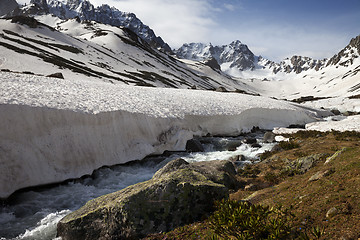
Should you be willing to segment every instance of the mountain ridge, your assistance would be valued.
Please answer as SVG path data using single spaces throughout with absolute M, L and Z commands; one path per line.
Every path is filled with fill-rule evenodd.
M 238 40 L 231 42 L 230 44 L 218 46 L 214 46 L 210 43 L 185 43 L 179 48 L 174 50 L 174 52 L 178 58 L 200 61 L 204 61 L 214 58 L 224 71 L 234 68 L 240 71 L 253 71 L 259 69 L 267 69 L 276 74 L 280 72 L 287 73 L 294 73 L 298 74 L 305 71 L 312 70 L 318 71 L 326 67 L 339 64 L 343 66 L 350 66 L 360 54 L 360 35 L 351 40 L 349 44 L 343 49 L 332 57 L 328 59 L 315 59 L 308 57 L 295 55 L 289 58 L 287 58 L 278 63 L 260 56 L 255 56 L 247 46 Z M 341 58 L 346 58 L 345 60 L 341 61 Z
M 150 27 L 146 25 L 139 19 L 138 19 L 134 13 L 127 13 L 119 10 L 106 4 L 96 7 L 87 0 L 67 0 L 63 2 L 56 0 L 31 0 L 30 5 L 19 8 L 12 12 L 9 16 L 24 15 L 32 16 L 37 15 L 52 14 L 64 20 L 75 18 L 81 20 L 94 21 L 115 26 L 120 26 L 128 28 L 134 32 L 153 47 L 168 53 L 172 53 L 170 46 L 166 43 L 165 43 L 161 37 L 155 35 L 154 31 Z

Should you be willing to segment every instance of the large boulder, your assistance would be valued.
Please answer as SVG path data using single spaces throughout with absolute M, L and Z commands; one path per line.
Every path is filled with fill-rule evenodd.
M 86 205 L 62 219 L 57 226 L 58 234 L 63 240 L 76 239 L 137 239 L 154 232 L 168 231 L 176 227 L 197 221 L 213 211 L 213 201 L 228 197 L 228 186 L 235 185 L 235 168 L 229 161 L 217 161 L 202 163 L 190 164 L 182 159 L 178 159 L 169 163 L 157 172 L 151 180 L 134 185 L 117 192 L 102 196 L 96 199 L 89 201 Z
M 202 145 L 199 140 L 195 139 L 191 139 L 187 141 L 185 149 L 187 150 L 185 151 L 192 152 L 204 152 L 205 150 L 203 146 Z

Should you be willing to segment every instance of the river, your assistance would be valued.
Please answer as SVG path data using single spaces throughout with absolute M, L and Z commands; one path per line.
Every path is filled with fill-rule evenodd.
M 13 194 L 7 201 L 2 203 L 0 207 L 0 239 L 45 240 L 56 239 L 56 225 L 58 221 L 66 215 L 84 205 L 87 201 L 105 194 L 120 190 L 130 185 L 150 179 L 154 174 L 158 170 L 168 162 L 174 159 L 181 157 L 189 162 L 200 161 L 223 160 L 234 156 L 243 155 L 246 160 L 238 164 L 249 164 L 255 162 L 258 154 L 271 149 L 274 144 L 262 143 L 262 134 L 254 135 L 262 147 L 252 147 L 248 144 L 242 144 L 232 151 L 227 150 L 231 144 L 233 146 L 243 141 L 246 138 L 242 136 L 236 137 L 206 137 L 198 139 L 203 143 L 206 151 L 201 153 L 174 153 L 167 157 L 161 156 L 147 158 L 141 161 L 134 162 L 130 164 L 119 165 L 110 167 L 104 167 L 95 171 L 92 175 L 60 184 L 38 188 L 29 189 L 24 191 Z

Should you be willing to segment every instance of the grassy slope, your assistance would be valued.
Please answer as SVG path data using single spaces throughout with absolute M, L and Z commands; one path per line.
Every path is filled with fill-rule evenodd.
M 281 205 L 285 207 L 293 207 L 292 212 L 295 216 L 291 224 L 295 230 L 309 230 L 315 225 L 324 229 L 322 239 L 360 239 L 360 134 L 354 133 L 328 133 L 308 132 L 290 136 L 294 142 L 298 144 L 297 148 L 275 152 L 259 164 L 248 167 L 239 172 L 239 179 L 246 185 L 252 184 L 257 191 L 250 191 L 243 188 L 231 194 L 230 199 L 239 200 L 247 198 L 253 203 L 272 206 Z M 211 239 L 212 233 L 206 220 L 202 222 L 188 225 L 165 234 L 154 234 L 146 239 Z M 324 154 L 314 166 L 304 173 L 297 171 L 289 171 L 289 166 L 298 158 L 318 153 Z M 328 170 L 328 175 L 314 181 L 308 181 L 315 173 Z M 334 207 L 338 210 L 333 217 L 326 217 L 328 210 Z M 324 164 L 328 156 L 333 156 L 336 152 L 340 152 L 329 164 Z

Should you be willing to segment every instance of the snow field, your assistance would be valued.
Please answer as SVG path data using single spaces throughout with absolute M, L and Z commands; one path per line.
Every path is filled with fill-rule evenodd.
M 113 165 L 139 159 L 151 154 L 159 154 L 166 150 L 183 150 L 187 140 L 196 135 L 236 135 L 244 131 L 248 131 L 254 126 L 267 129 L 288 125 L 294 123 L 303 124 L 315 121 L 328 112 L 304 108 L 293 104 L 266 98 L 232 93 L 222 93 L 207 91 L 136 87 L 89 81 L 56 79 L 31 75 L 0 72 L 0 78 L 0 146 L 1 167 L 0 171 L 0 198 L 5 198 L 18 189 L 26 187 L 52 183 L 83 176 L 104 165 Z

